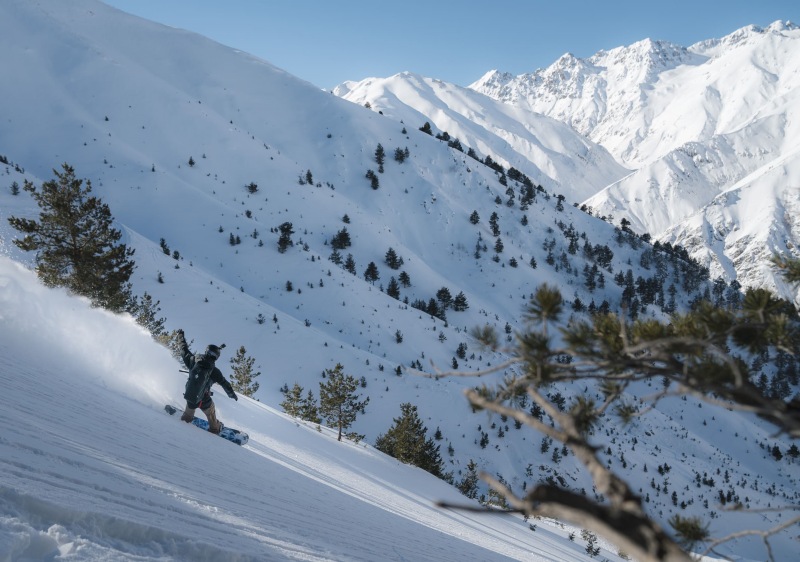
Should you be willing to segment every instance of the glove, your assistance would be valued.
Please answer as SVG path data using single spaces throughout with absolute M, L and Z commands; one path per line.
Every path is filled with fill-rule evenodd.
M 232 390 L 226 390 L 228 397 L 237 401 L 238 401 L 238 397 L 235 392 L 231 389 Z

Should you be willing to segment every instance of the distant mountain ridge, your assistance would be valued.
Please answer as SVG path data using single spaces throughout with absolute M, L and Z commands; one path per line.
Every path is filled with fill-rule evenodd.
M 800 225 L 791 210 L 800 205 L 800 178 L 797 161 L 800 144 L 800 28 L 790 22 L 777 21 L 767 27 L 747 26 L 719 39 L 709 39 L 687 47 L 649 39 L 595 54 L 583 60 L 567 53 L 545 69 L 517 76 L 492 70 L 468 88 L 511 106 L 559 120 L 610 152 L 622 166 L 630 170 L 583 199 L 584 190 L 562 192 L 591 208 L 594 215 L 627 219 L 635 231 L 687 247 L 691 255 L 709 267 L 712 276 L 736 277 L 743 286 L 766 286 L 793 300 L 800 298 L 797 288 L 786 287 L 764 263 L 773 253 L 798 255 Z M 357 85 L 352 83 L 339 95 L 393 115 L 404 113 L 388 80 L 385 93 L 370 86 L 380 81 L 372 78 Z M 732 204 L 742 198 L 719 197 L 730 189 L 752 191 L 747 209 L 724 209 L 723 200 Z M 406 100 L 423 115 L 436 121 L 440 111 L 426 111 L 440 103 L 429 98 L 422 101 Z M 490 102 L 478 102 L 465 117 L 482 119 Z M 452 89 L 442 84 L 428 93 L 433 96 Z M 598 184 L 608 177 L 583 171 Z
M 468 87 L 511 105 L 524 107 L 567 123 L 580 133 L 600 144 L 607 143 L 610 151 L 625 165 L 632 168 L 638 167 L 641 163 L 634 158 L 626 158 L 625 147 L 619 146 L 627 137 L 619 128 L 620 122 L 629 119 L 637 125 L 637 113 L 643 111 L 646 100 L 646 86 L 656 81 L 659 75 L 682 64 L 695 63 L 698 57 L 684 48 L 670 43 L 646 39 L 630 46 L 600 52 L 587 59 L 578 58 L 568 52 L 547 68 L 518 76 L 492 70 Z
M 667 42 L 646 39 L 627 46 L 599 52 L 584 60 L 567 53 L 546 69 L 516 76 L 492 70 L 468 87 L 495 99 L 558 119 L 606 148 L 624 164 L 632 168 L 639 168 L 661 157 L 686 142 L 707 140 L 714 135 L 733 132 L 759 116 L 776 95 L 797 89 L 799 80 L 796 76 L 799 28 L 790 22 L 778 21 L 767 27 L 748 26 L 720 39 L 702 41 L 687 48 Z
M 360 105 L 368 104 L 388 117 L 401 121 L 408 127 L 419 128 L 428 120 L 438 132 L 446 132 L 477 152 L 480 157 L 489 156 L 506 167 L 514 167 L 529 175 L 533 181 L 567 196 L 570 201 L 580 201 L 594 194 L 598 189 L 627 175 L 629 171 L 615 162 L 613 157 L 604 149 L 557 120 L 518 106 L 493 101 L 469 89 L 407 72 L 387 78 L 345 83 L 334 88 L 333 93 Z

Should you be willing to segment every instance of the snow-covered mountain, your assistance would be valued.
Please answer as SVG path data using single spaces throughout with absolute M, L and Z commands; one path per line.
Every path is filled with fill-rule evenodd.
M 654 248 L 560 199 L 572 184 L 587 189 L 598 175 L 607 184 L 627 173 L 605 151 L 553 120 L 493 103 L 482 126 L 472 126 L 455 114 L 487 97 L 443 86 L 454 109 L 449 134 L 484 156 L 523 172 L 543 189 L 535 189 L 418 130 L 424 113 L 382 114 L 320 90 L 263 61 L 189 33 L 131 17 L 94 0 L 8 0 L 0 3 L 0 51 L 4 53 L 0 98 L 5 115 L 0 138 L 0 252 L 30 266 L 33 258 L 14 247 L 8 216 L 38 216 L 31 194 L 13 188 L 27 179 L 37 184 L 53 178 L 52 169 L 68 161 L 110 208 L 135 256 L 134 292 L 158 299 L 168 329 L 183 328 L 196 346 L 225 341 L 231 350 L 243 345 L 261 372 L 257 402 L 217 400 L 222 419 L 252 433 L 254 446 L 235 453 L 306 458 L 310 479 L 323 479 L 339 449 L 327 444 L 319 457 L 304 450 L 323 446 L 274 411 L 283 399 L 280 388 L 296 382 L 317 394 L 322 372 L 338 364 L 361 381 L 370 405 L 352 428 L 371 443 L 389 428 L 403 403 L 413 402 L 431 433 L 439 428 L 446 469 L 459 482 L 470 459 L 519 491 L 550 477 L 591 495 L 591 483 L 573 458 L 542 447 L 541 436 L 471 411 L 462 394 L 476 380 L 414 376 L 411 367 L 474 370 L 499 364 L 506 356 L 482 351 L 467 331 L 489 324 L 510 339 L 523 327 L 522 308 L 542 281 L 558 285 L 578 316 L 588 308 L 619 308 L 625 284 L 643 279 L 636 292 L 639 312 L 659 316 L 674 305 L 680 308 L 709 288 L 702 272 L 675 252 Z M 79 467 L 127 475 L 124 483 L 111 476 L 102 487 L 130 502 L 158 469 L 171 471 L 208 443 L 180 424 L 173 430 L 192 445 L 151 464 L 135 458 L 166 454 L 148 445 L 165 424 L 177 425 L 159 411 L 165 401 L 180 401 L 182 374 L 151 347 L 111 335 L 102 313 L 89 311 L 58 324 L 68 346 L 46 335 L 50 304 L 19 290 L 33 281 L 1 281 L 3 335 L 0 371 L 11 386 L 22 371 L 37 387 L 17 387 L 3 412 L 9 424 L 41 426 L 49 435 L 46 447 L 3 436 L 0 444 L 23 456 L 0 476 L 4 510 L 26 529 L 81 532 L 70 523 L 93 510 L 84 503 L 71 512 L 72 494 L 49 499 L 34 492 L 43 478 L 35 459 L 47 457 L 46 477 L 84 489 Z M 655 518 L 665 521 L 676 512 L 712 517 L 716 537 L 741 529 L 774 527 L 786 514 L 719 514 L 718 493 L 747 497 L 751 507 L 796 500 L 798 464 L 773 459 L 769 448 L 789 446 L 763 422 L 692 401 L 668 401 L 624 430 L 609 420 L 602 433 L 615 441 L 604 454 L 642 491 Z M 122 410 L 132 453 L 93 448 L 78 436 L 89 407 L 60 427 L 45 416 L 52 409 L 68 419 L 82 392 Z M 203 503 L 190 491 L 200 513 L 221 512 L 247 534 L 279 536 L 280 516 L 261 519 L 252 533 L 243 522 L 258 508 L 238 499 Z M 446 321 L 419 309 L 443 288 L 465 295 L 470 307 L 464 311 L 446 310 Z M 344 229 L 350 236 L 355 275 L 330 260 L 332 239 Z M 471 147 L 483 125 L 515 116 L 528 121 L 503 143 L 500 129 Z M 745 536 L 720 548 L 752 560 L 764 557 L 762 541 Z M 62 381 L 59 360 L 89 379 L 74 392 Z M 175 489 L 176 474 L 143 501 L 150 511 Z M 772 538 L 775 553 L 796 551 L 795 535 L 786 531 Z M 293 245 L 284 253 L 277 251 L 278 227 L 291 222 Z M 395 300 L 385 290 L 402 270 L 411 280 Z M 343 496 L 315 487 L 328 515 Z M 335 542 L 331 554 L 318 554 L 328 532 L 313 547 L 319 558 L 342 558 L 343 543 Z M 384 259 L 390 247 L 404 262 L 396 271 Z M 362 275 L 370 262 L 377 264 L 379 279 L 370 283 Z M 243 456 L 246 478 L 264 469 Z M 15 312 L 10 303 L 30 300 L 35 311 Z M 584 389 L 556 388 L 567 400 Z M 375 156 L 379 146 L 387 152 L 382 172 Z M 409 74 L 396 83 L 430 84 Z M 287 491 L 310 484 L 288 477 Z M 523 136 L 537 150 L 519 153 Z M 420 510 L 414 505 L 402 515 L 416 520 Z M 144 369 L 141 385 L 125 378 Z M 344 533 L 359 523 L 343 521 L 338 529 Z M 696 487 L 707 475 L 719 485 Z M 21 276 L 4 263 L 7 278 Z M 388 462 L 369 449 L 370 460 Z M 672 472 L 655 476 L 666 462 Z M 488 224 L 496 213 L 498 234 Z M 363 559 L 376 552 L 367 544 Z M 383 479 L 379 470 L 366 479 Z M 221 473 L 236 472 L 235 462 Z
M 766 286 L 789 298 L 800 298 L 797 288 L 785 287 L 769 268 L 758 266 L 774 253 L 796 254 L 799 243 L 796 215 L 784 211 L 800 205 L 800 179 L 794 172 L 800 146 L 797 112 L 800 105 L 800 29 L 792 23 L 778 21 L 767 27 L 748 26 L 720 39 L 700 42 L 689 47 L 648 39 L 581 59 L 567 53 L 547 68 L 517 76 L 492 70 L 467 89 L 487 95 L 492 101 L 472 96 L 456 86 L 407 74 L 344 84 L 333 91 L 344 98 L 413 124 L 428 119 L 438 128 L 487 151 L 503 153 L 511 147 L 514 166 L 526 159 L 558 180 L 552 189 L 589 206 L 596 215 L 628 220 L 635 231 L 684 246 L 715 275 L 737 280 L 744 286 Z M 720 201 L 734 201 L 723 193 L 746 186 L 757 176 L 758 209 L 720 211 Z M 579 166 L 591 174 L 576 178 L 564 171 L 563 160 L 573 154 L 597 167 Z M 542 115 L 566 124 L 586 138 L 574 138 L 561 129 L 556 135 Z M 596 145 L 607 149 L 623 167 L 610 167 Z M 494 101 L 503 102 L 509 109 L 498 108 Z
M 629 171 L 616 163 L 609 153 L 561 122 L 518 106 L 493 101 L 469 89 L 405 72 L 385 79 L 372 78 L 357 82 L 348 82 L 334 88 L 333 93 L 354 103 L 370 105 L 383 114 L 417 129 L 427 121 L 438 131 L 445 132 L 483 156 L 489 155 L 507 168 L 513 167 L 530 176 L 532 180 L 548 189 L 565 195 L 569 201 L 582 201 L 595 194 L 599 189 L 628 175 Z
M 638 170 L 690 142 L 708 142 L 715 136 L 733 133 L 760 119 L 790 110 L 797 95 L 800 29 L 789 22 L 776 22 L 765 29 L 750 25 L 721 39 L 701 42 L 687 48 L 667 42 L 646 39 L 630 45 L 599 52 L 584 60 L 567 53 L 546 69 L 516 76 L 492 70 L 469 87 L 495 99 L 558 119 L 609 150 L 626 166 Z M 796 139 L 796 130 L 790 130 L 790 140 Z
M 800 27 L 780 20 L 767 27 L 747 26 L 721 39 L 700 42 L 687 48 L 651 39 L 599 53 L 584 60 L 567 54 L 548 68 L 518 76 L 491 71 L 469 87 L 499 100 L 561 120 L 607 149 L 635 173 L 601 191 L 585 202 L 601 215 L 629 218 L 634 229 L 682 245 L 710 267 L 713 275 L 737 276 L 744 286 L 767 286 L 796 299 L 798 290 L 784 287 L 762 263 L 773 253 L 798 254 L 798 216 L 791 211 L 800 204 L 800 179 L 797 160 L 800 149 Z M 725 202 L 748 200 L 747 207 L 727 208 Z M 739 195 L 743 189 L 753 194 L 748 197 Z

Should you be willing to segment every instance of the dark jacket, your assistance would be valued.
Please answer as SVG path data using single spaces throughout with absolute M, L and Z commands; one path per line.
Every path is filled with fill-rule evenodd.
M 209 407 L 212 402 L 210 389 L 214 383 L 220 384 L 228 396 L 235 395 L 231 385 L 218 368 L 214 366 L 202 392 L 202 397 L 199 403 L 193 404 L 189 404 L 190 407 L 205 409 Z M 202 354 L 193 354 L 184 340 L 181 344 L 182 350 L 182 359 L 187 368 L 191 371 L 195 364 L 205 359 L 209 359 L 213 362 L 213 358 L 207 358 Z

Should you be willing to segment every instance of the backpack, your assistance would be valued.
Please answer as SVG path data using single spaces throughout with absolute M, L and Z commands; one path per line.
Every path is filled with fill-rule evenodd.
M 198 355 L 195 359 L 195 364 L 190 370 L 188 379 L 186 383 L 184 397 L 191 406 L 200 403 L 202 399 L 214 368 L 214 361 L 204 355 Z

